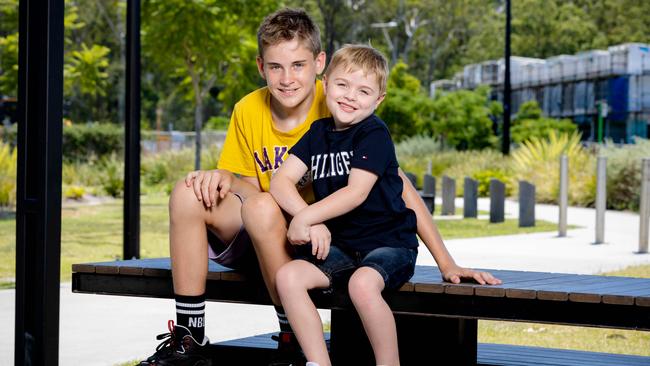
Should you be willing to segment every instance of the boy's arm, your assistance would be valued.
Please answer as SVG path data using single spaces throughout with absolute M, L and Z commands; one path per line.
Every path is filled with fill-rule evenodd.
M 472 278 L 480 284 L 489 284 L 493 285 L 500 284 L 500 280 L 494 277 L 488 272 L 481 272 L 466 268 L 461 267 L 457 265 L 445 246 L 436 226 L 432 219 L 431 214 L 410 181 L 399 168 L 398 173 L 402 179 L 404 188 L 402 196 L 407 206 L 415 212 L 417 220 L 417 233 L 432 255 L 438 265 L 444 280 L 454 283 L 459 283 L 463 278 L 467 279 Z
M 347 186 L 338 190 L 321 200 L 305 208 L 298 213 L 294 219 L 299 221 L 305 225 L 314 225 L 342 215 L 349 212 L 363 203 L 366 199 L 370 191 L 379 177 L 375 174 L 367 170 L 356 168 L 351 168 Z
M 307 171 L 307 166 L 297 157 L 290 154 L 273 176 L 270 185 L 270 192 L 280 207 L 289 214 L 293 216 L 308 206 L 297 190 L 295 185 Z

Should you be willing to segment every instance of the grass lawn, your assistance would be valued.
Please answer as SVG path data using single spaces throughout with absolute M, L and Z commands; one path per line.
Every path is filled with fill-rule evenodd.
M 87 205 L 77 204 L 65 205 L 62 211 L 61 256 L 61 281 L 69 281 L 71 277 L 71 264 L 78 263 L 120 259 L 122 254 L 122 200 L 111 200 L 98 205 Z M 164 195 L 147 195 L 141 197 L 141 254 L 142 258 L 168 256 L 168 213 L 167 205 L 168 197 Z M 472 219 L 436 220 L 443 237 L 447 239 L 501 235 L 556 230 L 556 225 L 545 221 L 537 221 L 537 226 L 532 228 L 517 228 L 517 219 L 508 219 L 505 223 L 491 224 L 486 220 Z M 0 288 L 13 288 L 15 273 L 15 218 L 0 219 Z
M 510 344 L 579 350 L 598 352 L 628 354 L 650 356 L 650 332 L 627 330 L 594 328 L 528 323 L 503 322 L 499 321 L 481 321 L 479 323 L 478 338 L 481 343 L 495 343 Z M 650 278 L 650 264 L 632 267 L 619 271 L 603 274 L 605 275 Z

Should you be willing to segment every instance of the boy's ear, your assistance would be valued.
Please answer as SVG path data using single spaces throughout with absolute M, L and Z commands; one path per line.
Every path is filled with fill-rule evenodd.
M 386 94 L 385 92 L 378 96 L 376 103 L 375 109 L 379 107 L 379 106 L 383 101 L 385 98 Z
M 328 83 L 327 77 L 328 76 L 324 75 L 322 76 L 323 90 L 323 91 L 326 96 L 327 93 L 327 81 Z
M 256 58 L 256 62 L 258 70 L 259 73 L 262 78 L 265 79 L 264 68 L 264 61 L 261 56 L 258 55 Z
M 317 75 L 321 75 L 325 68 L 326 59 L 326 55 L 325 52 L 322 51 L 316 56 L 315 61 L 316 71 Z

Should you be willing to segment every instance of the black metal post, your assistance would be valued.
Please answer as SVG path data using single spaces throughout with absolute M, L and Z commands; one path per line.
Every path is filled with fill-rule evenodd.
M 64 0 L 19 0 L 18 144 L 17 206 L 16 229 L 16 302 L 15 335 L 15 365 L 58 365 L 59 330 L 61 200 L 62 134 L 63 53 L 64 21 Z
M 505 45 L 505 69 L 504 82 L 503 105 L 503 122 L 502 145 L 502 153 L 508 156 L 510 148 L 511 100 L 511 88 L 510 67 L 511 45 L 510 41 L 511 35 L 511 0 L 506 0 L 506 22 Z
M 125 107 L 126 105 L 125 138 L 125 157 L 123 235 L 123 259 L 140 258 L 140 108 L 141 104 L 140 89 L 140 76 L 141 72 L 140 61 L 140 0 L 127 0 L 127 21 L 126 44 L 127 50 Z

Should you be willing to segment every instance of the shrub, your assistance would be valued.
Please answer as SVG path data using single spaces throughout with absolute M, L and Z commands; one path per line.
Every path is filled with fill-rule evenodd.
M 478 195 L 481 197 L 485 197 L 489 196 L 490 190 L 489 192 L 490 180 L 493 179 L 497 179 L 505 184 L 505 193 L 506 197 L 511 195 L 512 191 L 512 181 L 511 177 L 504 172 L 499 170 L 493 170 L 489 169 L 479 171 L 473 174 L 472 178 L 478 181 Z
M 122 196 L 124 188 L 124 163 L 123 159 L 119 159 L 115 154 L 113 154 L 101 160 L 100 164 L 102 167 L 103 173 L 101 177 L 101 183 L 102 187 L 107 194 L 113 197 L 118 197 Z
M 228 117 L 222 116 L 213 116 L 208 119 L 205 124 L 203 128 L 205 130 L 211 130 L 224 131 L 228 128 L 230 120 Z
M 433 112 L 433 117 L 420 131 L 441 137 L 444 142 L 459 150 L 478 149 L 495 146 L 498 140 L 493 133 L 492 127 L 493 123 L 490 117 L 497 109 L 494 102 L 488 102 L 489 88 L 481 87 L 474 91 L 462 90 L 447 93 L 435 99 L 432 106 Z
M 0 172 L 3 172 L 0 175 L 0 206 L 15 206 L 16 202 L 17 153 L 17 149 L 13 148 L 8 144 L 0 142 Z
M 559 160 L 561 155 L 567 155 L 569 166 L 569 203 L 582 206 L 592 205 L 595 197 L 595 158 L 586 151 L 580 144 L 580 135 L 576 133 L 559 135 L 554 131 L 549 134 L 548 138 L 533 137 L 512 153 L 514 179 L 528 181 L 536 186 L 536 198 L 538 202 L 557 203 L 559 191 Z M 513 187 L 517 187 L 516 182 L 512 181 Z
M 559 120 L 548 118 L 542 118 L 538 119 L 528 119 L 520 121 L 511 129 L 512 137 L 512 141 L 516 143 L 521 143 L 529 140 L 534 137 L 541 138 L 547 137 L 552 130 L 558 133 L 563 133 L 570 134 L 577 131 L 577 127 L 570 119 L 563 119 Z
M 63 156 L 66 161 L 87 161 L 95 157 L 99 158 L 103 158 L 115 153 L 116 155 L 123 152 L 124 131 L 122 127 L 114 124 L 106 123 L 90 123 L 88 124 L 71 125 L 63 127 Z
M 620 210 L 638 210 L 640 201 L 641 169 L 642 159 L 650 157 L 650 140 L 644 139 L 636 137 L 633 144 L 618 147 L 610 141 L 599 149 L 599 153 L 608 159 L 607 164 L 607 203 L 608 207 Z
M 434 137 L 430 137 L 425 135 L 415 135 L 405 139 L 395 145 L 396 153 L 397 157 L 408 157 L 427 156 L 441 152 L 445 150 L 440 140 Z
M 77 200 L 81 200 L 83 197 L 85 193 L 85 188 L 81 186 L 73 185 L 69 185 L 71 186 L 65 186 L 63 190 L 63 194 L 64 198 Z

